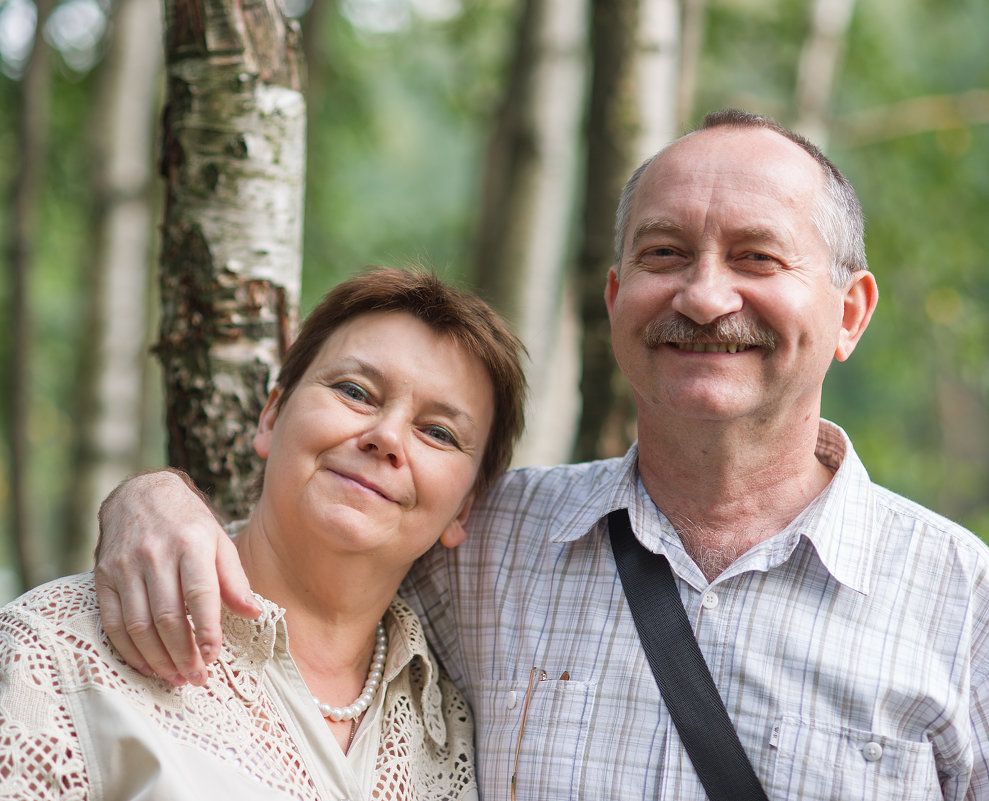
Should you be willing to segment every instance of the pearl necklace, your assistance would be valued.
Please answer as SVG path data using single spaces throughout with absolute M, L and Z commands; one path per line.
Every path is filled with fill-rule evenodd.
M 366 711 L 373 699 L 381 682 L 387 653 L 388 643 L 385 628 L 383 621 L 379 621 L 376 630 L 376 642 L 373 656 L 369 668 L 368 676 L 361 694 L 353 703 L 345 707 L 334 707 L 320 701 L 318 697 L 313 696 L 313 700 L 322 716 L 334 722 L 357 719 Z

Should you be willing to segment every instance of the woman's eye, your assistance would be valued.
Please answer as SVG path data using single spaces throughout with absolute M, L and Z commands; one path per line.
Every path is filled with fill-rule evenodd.
M 454 434 L 446 427 L 438 425 L 429 425 L 424 429 L 428 436 L 449 445 L 459 447 L 459 444 Z
M 340 392 L 350 399 L 360 402 L 366 402 L 370 400 L 370 396 L 368 392 L 358 385 L 352 382 L 347 381 L 335 384 L 333 388 Z

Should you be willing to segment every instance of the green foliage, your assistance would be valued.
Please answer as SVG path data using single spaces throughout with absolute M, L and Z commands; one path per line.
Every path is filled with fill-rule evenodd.
M 29 482 L 42 493 L 30 506 L 35 528 L 45 534 L 43 552 L 51 553 L 56 534 L 64 524 L 64 504 L 72 477 L 70 469 L 80 342 L 85 312 L 83 295 L 92 247 L 89 225 L 92 211 L 89 177 L 90 159 L 84 132 L 93 91 L 92 80 L 56 68 L 51 89 L 48 151 L 34 248 L 35 264 L 28 281 L 33 340 L 29 343 L 28 405 L 30 410 L 27 432 L 31 463 Z M 6 167 L 2 174 L 5 197 L 9 198 L 16 167 L 16 128 L 11 124 L 0 135 L 0 154 Z M 18 120 L 18 85 L 0 76 L 0 119 Z M 3 531 L 6 535 L 8 520 L 6 422 L 3 440 L 4 456 L 0 505 Z M 9 283 L 4 283 L 4 309 L 9 301 Z M 11 232 L 3 230 L 5 247 Z M 3 342 L 3 353 L 8 353 L 8 342 Z M 8 414 L 5 396 L 3 414 Z M 10 365 L 3 364 L 5 376 Z
M 880 308 L 859 354 L 835 376 L 829 389 L 828 408 L 845 423 L 875 479 L 945 513 L 989 538 L 989 448 L 986 441 L 989 349 L 989 278 L 984 269 L 985 234 L 981 223 L 989 196 L 989 127 L 981 125 L 943 115 L 930 122 L 944 129 L 905 135 L 834 153 L 858 188 L 867 214 L 867 240 L 870 263 L 880 285 Z M 923 2 L 860 3 L 851 34 L 837 101 L 838 114 L 894 104 L 929 95 L 952 97 L 989 86 L 989 63 L 980 31 L 989 23 L 989 8 L 976 0 L 967 0 L 947 14 Z
M 398 265 L 419 260 L 452 277 L 467 276 L 487 124 L 501 91 L 501 73 L 512 24 L 504 1 L 468 5 L 461 14 L 441 24 L 414 18 L 410 27 L 392 34 L 365 33 L 338 16 L 327 17 L 318 29 L 305 29 L 324 73 L 314 79 L 309 99 L 310 132 L 304 270 L 304 306 L 308 307 L 337 280 L 368 264 Z
M 983 39 L 989 24 L 989 5 L 982 0 L 957 0 L 950 9 L 918 0 L 858 0 L 837 81 L 830 153 L 860 190 L 868 221 L 868 252 L 881 292 L 880 306 L 867 335 L 849 363 L 834 366 L 826 387 L 825 415 L 845 426 L 874 478 L 989 535 L 989 314 L 984 225 L 989 190 L 989 111 L 969 122 L 942 114 L 915 133 L 888 131 L 888 138 L 856 143 L 843 135 L 856 114 L 930 95 L 951 96 L 989 87 L 989 59 Z M 500 97 L 518 3 L 513 0 L 464 0 L 461 11 L 442 21 L 415 15 L 389 34 L 364 31 L 330 5 L 302 20 L 311 58 L 309 165 L 302 311 L 340 278 L 370 263 L 398 264 L 421 258 L 449 276 L 468 276 L 488 127 Z M 67 449 L 73 426 L 74 377 L 83 322 L 81 298 L 91 251 L 89 170 L 94 155 L 87 137 L 94 100 L 95 72 L 81 76 L 56 59 L 49 156 L 31 299 L 35 326 L 31 437 L 39 497 L 33 502 L 48 540 L 59 530 L 59 509 L 69 483 Z M 807 0 L 711 0 L 695 106 L 697 117 L 714 108 L 737 104 L 792 121 L 796 70 L 810 22 Z M 8 192 L 16 164 L 17 80 L 0 74 L 0 185 Z M 6 462 L 0 464 L 0 514 L 6 526 Z M 7 242 L 9 221 L 0 214 L 0 237 Z M 6 305 L 9 289 L 3 282 L 0 297 Z

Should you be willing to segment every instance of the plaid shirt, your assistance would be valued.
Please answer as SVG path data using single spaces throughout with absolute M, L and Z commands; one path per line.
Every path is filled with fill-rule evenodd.
M 608 539 L 606 515 L 615 508 L 628 507 L 635 535 L 648 549 L 668 556 L 695 635 L 756 773 L 773 799 L 989 799 L 989 581 L 989 548 L 967 530 L 871 482 L 842 430 L 822 420 L 816 455 L 836 472 L 828 488 L 782 532 L 748 551 L 710 584 L 685 552 L 671 524 L 652 503 L 638 478 L 636 446 L 623 458 L 578 465 L 514 470 L 474 506 L 467 542 L 452 551 L 437 547 L 417 563 L 402 593 L 427 621 L 427 634 L 445 667 L 475 709 L 479 785 L 485 801 L 508 800 L 530 670 L 541 667 L 548 678 L 533 685 L 517 763 L 517 799 L 657 799 L 704 801 L 704 793 L 661 700 L 626 603 Z

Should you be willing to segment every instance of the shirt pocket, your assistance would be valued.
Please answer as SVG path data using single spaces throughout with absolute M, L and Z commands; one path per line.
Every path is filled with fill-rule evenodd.
M 926 741 L 918 742 L 894 738 L 863 730 L 812 725 L 795 718 L 783 717 L 773 727 L 770 744 L 777 751 L 770 795 L 774 797 L 812 799 L 894 799 L 898 801 L 916 801 L 941 797 L 932 744 Z
M 556 797 L 569 798 L 580 787 L 590 720 L 595 700 L 595 681 L 549 679 L 533 681 L 523 727 L 522 714 L 525 708 L 528 679 L 527 675 L 524 679 L 480 682 L 481 692 L 474 704 L 479 785 L 484 788 L 484 797 L 508 799 L 518 750 L 516 793 L 518 800 Z

